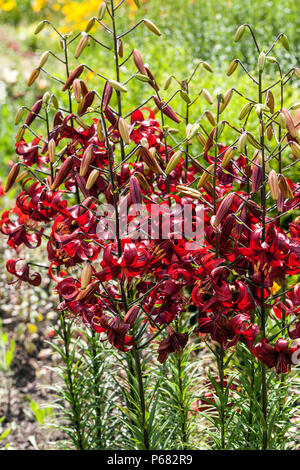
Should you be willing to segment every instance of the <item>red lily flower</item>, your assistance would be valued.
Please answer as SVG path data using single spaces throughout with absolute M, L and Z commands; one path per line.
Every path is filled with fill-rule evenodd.
M 24 224 L 19 225 L 18 222 L 13 222 L 9 216 L 12 210 L 3 212 L 0 222 L 0 229 L 3 234 L 8 236 L 8 240 L 7 244 L 18 251 L 21 245 L 25 244 L 26 247 L 31 249 L 35 248 L 41 244 L 42 231 L 31 234 L 27 232 L 26 228 Z
M 168 326 L 167 327 L 168 336 L 159 344 L 158 353 L 159 353 L 158 360 L 161 363 L 165 362 L 169 354 L 173 352 L 177 352 L 184 348 L 187 342 L 188 338 L 188 333 L 181 334 L 183 333 L 177 333 L 172 327 Z
M 120 258 L 117 257 L 117 248 L 116 244 L 111 244 L 106 246 L 103 252 L 103 261 L 101 264 L 104 269 L 96 274 L 97 279 L 106 280 L 106 281 L 113 278 L 128 279 L 138 276 L 146 269 L 149 259 L 149 254 L 142 244 L 135 245 L 131 240 L 123 239 L 121 240 L 122 254 Z
M 251 350 L 253 354 L 269 368 L 275 367 L 278 374 L 282 374 L 290 371 L 292 363 L 292 357 L 294 353 L 300 350 L 300 345 L 289 347 L 289 342 L 280 337 L 276 342 L 275 347 L 271 346 L 267 340 L 257 344 Z
M 16 268 L 16 264 L 23 259 L 19 258 L 17 259 L 11 259 L 7 261 L 6 266 L 8 272 L 16 276 L 17 276 L 18 279 L 9 283 L 10 284 L 18 283 L 16 284 L 20 285 L 21 281 L 23 281 L 27 282 L 31 285 L 35 286 L 39 286 L 41 283 L 41 276 L 40 274 L 36 272 L 31 275 L 30 277 L 30 271 L 29 264 L 25 263 L 23 266 L 18 269 Z
M 134 337 L 126 334 L 130 328 L 130 323 L 122 323 L 120 317 L 118 316 L 110 320 L 107 315 L 103 315 L 98 318 L 94 317 L 93 323 L 93 327 L 97 332 L 101 332 L 106 331 L 108 341 L 114 346 L 118 349 L 124 352 L 128 351 L 135 343 Z

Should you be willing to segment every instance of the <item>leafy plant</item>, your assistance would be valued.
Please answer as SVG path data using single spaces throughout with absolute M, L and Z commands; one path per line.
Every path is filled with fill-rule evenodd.
M 258 61 L 253 73 L 238 57 L 231 62 L 227 71 L 229 78 L 239 67 L 252 85 L 242 90 L 233 85 L 214 94 L 204 87 L 192 87 L 195 76 L 213 73 L 212 65 L 201 59 L 179 75 L 171 70 L 163 88 L 138 49 L 126 50 L 127 39 L 142 27 L 158 37 L 162 32 L 155 23 L 144 17 L 125 30 L 119 29 L 118 16 L 124 2 L 106 1 L 101 3 L 97 17 L 92 17 L 83 32 L 76 34 L 63 34 L 48 20 L 42 20 L 35 29 L 35 35 L 49 27 L 59 39 L 61 52 L 46 51 L 28 79 L 29 87 L 43 74 L 60 85 L 63 93 L 48 91 L 29 108 L 23 105 L 18 111 L 16 145 L 19 160 L 11 168 L 4 187 L 6 193 L 17 183 L 23 183 L 14 208 L 3 212 L 0 227 L 10 246 L 18 252 L 22 246 L 31 249 L 46 243 L 49 266 L 16 258 L 7 261 L 7 270 L 19 280 L 37 286 L 41 284 L 41 273 L 31 273 L 32 266 L 47 269 L 59 298 L 59 325 L 53 347 L 61 358 L 56 370 L 61 380 L 53 389 L 55 393 L 56 425 L 69 437 L 64 446 L 81 450 L 115 448 L 138 449 L 199 448 L 194 432 L 201 416 L 209 422 L 205 444 L 215 449 L 248 448 L 270 449 L 285 445 L 284 438 L 290 430 L 294 404 L 286 399 L 289 383 L 286 376 L 298 362 L 299 345 L 291 342 L 299 337 L 299 287 L 292 278 L 299 273 L 299 221 L 293 215 L 299 208 L 299 185 L 288 178 L 287 172 L 296 166 L 300 155 L 297 115 L 298 103 L 285 107 L 285 90 L 290 80 L 300 78 L 300 69 L 294 66 L 285 73 L 278 60 L 271 55 L 278 42 L 286 49 L 290 47 L 286 35 L 281 32 L 267 50 L 261 48 L 254 30 L 248 23 L 240 25 L 235 35 L 236 43 L 249 34 Z M 203 336 L 215 362 L 204 382 L 198 378 L 202 354 L 197 354 L 199 338 Z M 90 43 L 104 52 L 111 66 L 105 73 L 82 59 Z M 235 98 L 243 103 L 235 122 L 226 117 Z M 129 88 L 136 98 L 134 109 L 129 108 L 126 98 Z M 84 74 L 92 75 L 97 85 L 92 90 L 83 78 Z M 71 54 L 81 61 L 74 67 L 71 63 Z M 86 326 L 84 331 L 76 325 L 80 321 Z M 59 66 L 49 72 L 51 62 Z

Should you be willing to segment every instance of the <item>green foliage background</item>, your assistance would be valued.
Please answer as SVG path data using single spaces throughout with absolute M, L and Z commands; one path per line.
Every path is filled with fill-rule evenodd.
M 218 88 L 225 92 L 228 88 L 237 87 L 242 93 L 251 94 L 251 81 L 240 71 L 232 77 L 227 77 L 225 73 L 231 60 L 238 56 L 251 71 L 256 65 L 256 56 L 250 34 L 247 32 L 238 43 L 234 43 L 234 34 L 238 26 L 243 23 L 250 23 L 254 28 L 261 46 L 266 51 L 279 33 L 284 32 L 289 38 L 291 49 L 289 54 L 280 44 L 275 47 L 274 54 L 280 61 L 284 71 L 288 70 L 290 66 L 300 66 L 300 46 L 297 33 L 300 26 L 298 11 L 299 4 L 297 0 L 276 1 L 242 0 L 148 0 L 141 9 L 137 10 L 134 16 L 125 8 L 119 20 L 119 31 L 124 31 L 140 19 L 146 17 L 152 19 L 163 32 L 163 36 L 159 39 L 143 27 L 138 27 L 125 45 L 125 54 L 135 48 L 141 50 L 145 62 L 148 62 L 161 85 L 169 74 L 175 74 L 178 79 L 183 79 L 190 73 L 198 59 L 206 60 L 214 67 L 214 75 L 201 71 L 195 79 L 193 87 L 195 94 L 204 87 L 208 89 L 213 96 Z M 49 19 L 58 26 L 63 27 L 64 17 L 61 11 L 53 11 L 52 6 L 53 2 L 47 0 L 44 10 L 37 12 L 32 11 L 33 1 L 17 1 L 17 7 L 8 12 L 0 12 L 0 35 L 3 46 L 0 51 L 0 180 L 7 174 L 7 162 L 14 157 L 14 136 L 16 132 L 14 125 L 14 116 L 17 108 L 22 105 L 30 106 L 45 91 L 48 84 L 43 82 L 28 89 L 26 85 L 26 78 L 38 62 L 39 57 L 44 50 L 50 49 L 57 53 L 59 49 L 56 38 L 48 30 L 37 36 L 33 35 L 35 25 L 43 18 Z M 84 61 L 105 75 L 111 68 L 110 58 L 93 45 L 84 52 Z M 130 110 L 140 101 L 148 95 L 144 85 L 139 82 L 131 82 L 126 109 Z M 299 83 L 293 78 L 286 97 L 290 103 L 299 101 Z M 226 119 L 234 120 L 244 103 L 236 97 L 227 112 Z M 196 119 L 207 105 L 202 100 L 192 118 Z M 92 33 L 103 38 L 104 31 L 93 29 Z M 102 85 L 93 80 L 90 85 L 100 90 Z M 269 65 L 270 75 L 274 76 L 276 68 Z M 179 111 L 182 104 L 179 99 L 176 104 Z

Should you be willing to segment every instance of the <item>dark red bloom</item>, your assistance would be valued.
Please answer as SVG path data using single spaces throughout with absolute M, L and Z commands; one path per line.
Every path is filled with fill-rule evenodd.
M 188 338 L 188 333 L 181 334 L 183 333 L 177 333 L 172 327 L 168 326 L 167 327 L 168 336 L 160 343 L 158 350 L 159 355 L 158 358 L 159 362 L 161 363 L 165 362 L 169 354 L 173 352 L 177 352 L 184 348 L 187 342 Z
M 270 368 L 275 367 L 278 374 L 283 373 L 289 372 L 293 363 L 293 358 L 297 359 L 296 358 L 297 354 L 299 356 L 300 349 L 300 345 L 294 346 L 289 347 L 289 341 L 282 338 L 279 338 L 276 342 L 275 347 L 271 346 L 265 339 L 263 342 L 256 344 L 252 350 L 253 353 L 256 357 Z
M 131 324 L 122 322 L 120 316 L 110 319 L 107 315 L 103 315 L 98 318 L 94 318 L 93 327 L 96 331 L 101 332 L 106 331 L 108 341 L 114 346 L 118 349 L 125 352 L 129 350 L 135 343 L 133 336 L 127 335 L 128 329 L 129 331 Z
M 11 259 L 7 261 L 6 266 L 8 272 L 16 276 L 18 279 L 14 281 L 10 282 L 10 284 L 19 283 L 22 281 L 28 282 L 31 285 L 35 286 L 39 286 L 41 283 L 41 276 L 40 274 L 36 272 L 31 275 L 30 274 L 30 270 L 29 265 L 30 264 L 26 263 L 21 267 L 17 269 L 16 266 L 17 263 L 23 259 L 19 258 L 17 259 Z

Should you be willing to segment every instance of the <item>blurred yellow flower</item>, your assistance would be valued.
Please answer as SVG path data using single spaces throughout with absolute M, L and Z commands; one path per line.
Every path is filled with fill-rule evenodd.
M 32 7 L 33 11 L 37 12 L 39 11 L 45 6 L 46 0 L 35 0 L 35 1 Z
M 53 12 L 62 13 L 64 20 L 64 26 L 59 29 L 63 32 L 66 32 L 72 30 L 83 30 L 86 26 L 87 20 L 94 16 L 98 10 L 99 6 L 101 0 L 32 0 L 32 10 L 35 12 L 39 12 L 47 8 L 47 13 L 52 10 Z M 7 11 L 13 10 L 17 5 L 16 0 L 0 0 L 0 10 Z M 137 6 L 134 0 L 126 0 L 130 8 L 130 18 L 134 17 L 137 7 Z M 144 3 L 148 0 L 141 0 L 141 3 Z
M 1 0 L 0 3 L 0 8 L 4 11 L 10 11 L 16 7 L 16 1 L 14 0 L 10 0 L 6 1 Z

